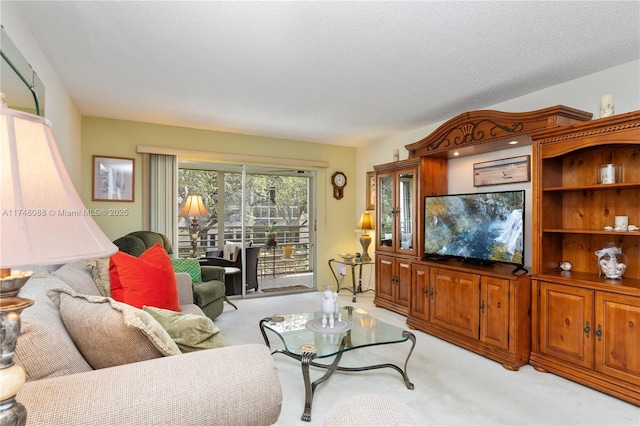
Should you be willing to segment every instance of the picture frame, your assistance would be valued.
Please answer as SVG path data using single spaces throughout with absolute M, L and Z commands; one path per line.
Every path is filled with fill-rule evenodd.
M 531 181 L 531 174 L 530 170 L 531 156 L 529 155 L 520 156 L 485 162 L 477 163 L 473 163 L 473 168 L 474 186 L 476 187 L 526 182 Z
M 366 173 L 366 197 L 365 210 L 375 210 L 376 200 L 376 175 L 375 171 L 371 171 Z
M 94 155 L 92 158 L 92 201 L 130 202 L 134 202 L 134 169 L 135 159 L 107 156 L 102 156 Z

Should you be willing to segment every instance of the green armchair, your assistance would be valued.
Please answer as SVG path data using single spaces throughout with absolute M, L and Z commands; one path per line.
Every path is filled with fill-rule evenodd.
M 225 294 L 225 279 L 224 268 L 216 266 L 201 266 L 202 282 L 193 283 L 193 296 L 195 304 L 201 308 L 207 317 L 214 319 L 222 313 Z M 150 231 L 135 231 L 113 241 L 113 242 L 120 250 L 133 256 L 139 257 L 144 251 L 158 243 L 165 249 L 170 256 L 174 254 L 169 240 L 165 235 Z

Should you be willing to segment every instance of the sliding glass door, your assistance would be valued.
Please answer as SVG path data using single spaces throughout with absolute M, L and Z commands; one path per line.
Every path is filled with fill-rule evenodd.
M 196 218 L 200 227 L 196 242 L 195 257 L 218 256 L 224 252 L 225 243 L 241 243 L 243 252 L 241 256 L 243 283 L 249 283 L 249 291 L 242 285 L 242 295 L 260 295 L 281 291 L 301 290 L 315 288 L 313 273 L 315 264 L 313 227 L 315 206 L 314 172 L 280 168 L 206 163 L 180 162 L 178 201 L 180 208 L 189 194 L 201 194 L 210 217 Z M 189 228 L 192 218 L 180 217 L 179 222 L 179 236 L 178 251 L 181 256 L 188 256 L 191 245 Z M 254 282 L 257 275 L 257 289 L 250 283 Z

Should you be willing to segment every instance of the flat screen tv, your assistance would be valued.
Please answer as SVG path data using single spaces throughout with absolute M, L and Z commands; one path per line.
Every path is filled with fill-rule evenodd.
M 464 261 L 481 264 L 491 264 L 497 262 L 519 266 L 513 271 L 524 270 L 524 228 L 525 190 L 434 196 L 426 196 L 424 210 L 424 248 L 425 260 L 440 260 L 452 257 L 460 258 Z

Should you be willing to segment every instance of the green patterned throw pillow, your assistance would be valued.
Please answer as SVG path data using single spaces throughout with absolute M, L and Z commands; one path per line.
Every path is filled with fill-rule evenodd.
M 200 265 L 198 260 L 193 258 L 181 258 L 177 259 L 175 257 L 172 261 L 175 273 L 181 272 L 185 272 L 190 274 L 193 283 L 200 282 L 202 281 L 201 270 Z
M 226 343 L 220 331 L 211 319 L 207 317 L 198 315 L 178 312 L 148 306 L 144 306 L 143 310 L 148 313 L 163 327 L 174 342 L 183 353 L 206 349 L 211 349 L 226 346 Z

